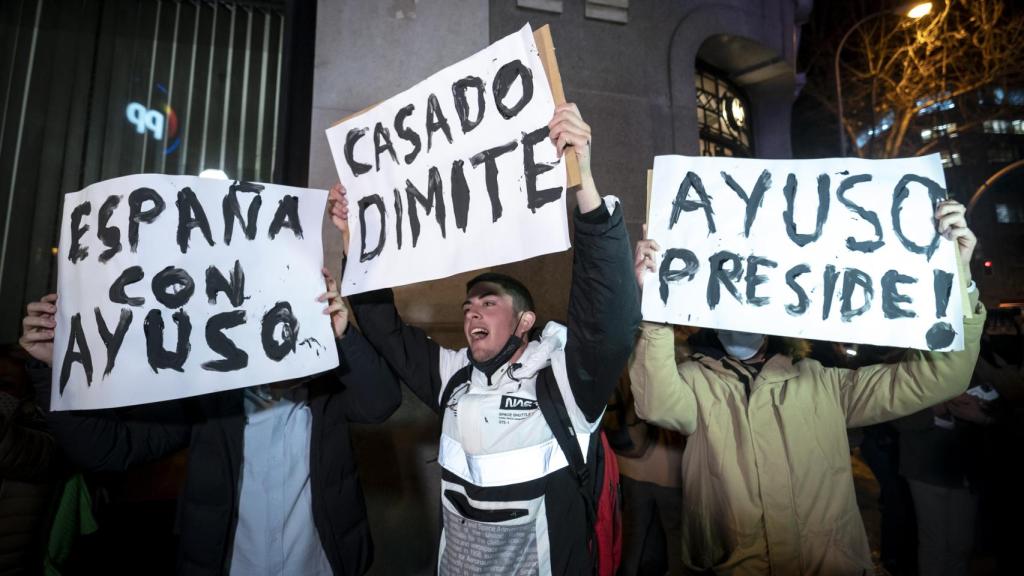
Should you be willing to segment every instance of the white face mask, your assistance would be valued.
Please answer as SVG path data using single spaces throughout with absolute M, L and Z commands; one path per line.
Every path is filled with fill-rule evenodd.
M 734 331 L 724 330 L 718 330 L 718 338 L 728 354 L 733 357 L 742 361 L 747 360 L 755 356 L 761 348 L 766 338 L 766 335 Z

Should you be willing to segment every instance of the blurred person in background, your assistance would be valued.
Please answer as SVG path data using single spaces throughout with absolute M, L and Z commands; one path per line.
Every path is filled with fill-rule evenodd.
M 676 576 L 682 574 L 681 535 L 682 483 L 681 462 L 685 441 L 684 437 L 676 432 L 657 427 L 642 420 L 636 415 L 628 373 L 622 376 L 605 413 L 602 426 L 616 455 L 620 473 L 622 495 L 623 539 L 622 562 L 618 572 L 619 576 Z
M 327 269 L 323 273 L 327 291 L 319 297 L 330 317 L 340 362 L 339 368 L 309 377 L 135 407 L 132 411 L 107 410 L 47 412 L 47 423 L 71 462 L 85 470 L 120 471 L 190 448 L 187 478 L 179 506 L 180 540 L 177 569 L 180 574 L 227 574 L 248 576 L 261 574 L 348 575 L 364 574 L 372 563 L 373 551 L 367 516 L 349 436 L 349 422 L 380 423 L 399 407 L 401 394 L 397 380 L 359 331 L 348 324 L 348 312 Z M 20 344 L 38 363 L 30 370 L 42 406 L 48 408 L 58 301 L 55 293 L 29 304 Z
M 58 451 L 53 436 L 48 432 L 43 414 L 35 403 L 34 394 L 24 367 L 26 355 L 14 345 L 0 346 L 0 575 L 33 575 L 42 573 L 49 534 L 51 509 L 58 485 Z

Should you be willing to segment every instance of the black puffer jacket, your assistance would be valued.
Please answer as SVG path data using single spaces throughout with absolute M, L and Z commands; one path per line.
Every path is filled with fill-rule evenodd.
M 31 401 L 19 399 L 5 392 L 0 392 L 0 574 L 8 575 L 37 574 L 42 573 L 44 552 L 48 534 L 50 513 L 56 482 L 57 459 L 54 439 L 46 430 L 45 422 Z
M 50 412 L 47 417 L 52 430 L 71 461 L 89 470 L 122 470 L 132 465 L 157 459 L 187 446 L 189 450 L 188 474 L 179 506 L 180 543 L 178 573 L 193 575 L 228 574 L 239 502 L 245 416 L 242 389 L 193 398 L 138 407 L 127 417 L 122 411 Z M 349 435 L 349 422 L 378 423 L 389 417 L 401 403 L 401 393 L 396 378 L 357 330 L 352 327 L 338 345 L 341 366 L 333 372 L 321 374 L 308 384 L 312 419 L 310 469 L 313 518 L 324 550 L 336 574 L 353 575 L 366 573 L 372 561 L 373 551 L 362 491 L 358 480 Z M 49 369 L 34 373 L 41 398 L 49 398 Z

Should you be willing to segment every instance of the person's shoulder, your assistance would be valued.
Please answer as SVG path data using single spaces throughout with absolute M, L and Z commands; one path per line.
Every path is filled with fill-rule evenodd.
M 677 364 L 677 368 L 681 376 L 691 375 L 694 376 L 702 374 L 708 371 L 714 371 L 723 369 L 723 365 L 720 358 L 700 352 L 696 352 L 691 355 Z

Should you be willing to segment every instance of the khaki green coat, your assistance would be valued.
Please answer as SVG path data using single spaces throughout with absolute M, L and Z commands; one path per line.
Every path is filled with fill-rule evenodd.
M 985 314 L 974 290 L 969 298 L 976 314 L 964 322 L 965 351 L 948 353 L 909 351 L 900 363 L 867 366 L 859 369 L 826 368 L 810 358 L 795 362 L 783 354 L 771 357 L 756 378 L 744 364 L 728 357 L 717 359 L 701 355 L 676 366 L 672 328 L 645 322 L 629 369 L 637 414 L 651 423 L 689 435 L 683 458 L 683 559 L 690 570 L 713 569 L 716 574 L 743 575 L 836 575 L 873 573 L 870 551 L 855 496 L 846 429 L 878 423 L 904 416 L 958 395 L 967 388 L 976 361 Z

